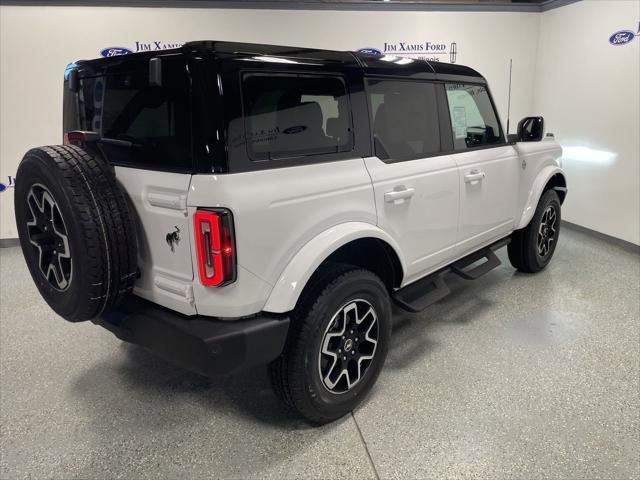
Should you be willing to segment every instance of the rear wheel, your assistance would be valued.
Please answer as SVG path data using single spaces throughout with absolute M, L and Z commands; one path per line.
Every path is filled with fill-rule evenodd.
M 314 283 L 293 313 L 291 331 L 283 354 L 270 365 L 271 378 L 276 391 L 283 401 L 309 420 L 318 423 L 325 423 L 343 416 L 355 408 L 368 393 L 377 379 L 386 357 L 391 329 L 391 306 L 387 289 L 379 278 L 369 271 L 345 265 L 333 265 L 314 278 Z
M 553 255 L 559 238 L 561 214 L 559 197 L 554 190 L 547 190 L 542 196 L 535 212 L 528 226 L 521 230 L 518 230 L 512 234 L 512 240 L 508 247 L 509 260 L 514 267 L 521 271 L 529 273 L 535 273 L 546 267 Z

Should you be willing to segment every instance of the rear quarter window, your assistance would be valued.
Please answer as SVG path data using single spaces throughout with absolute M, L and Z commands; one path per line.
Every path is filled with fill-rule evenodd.
M 350 105 L 344 81 L 338 77 L 314 75 L 263 74 L 250 73 L 242 76 L 242 92 L 244 127 L 244 133 L 248 157 L 254 161 L 302 157 L 351 151 L 353 147 L 353 140 Z

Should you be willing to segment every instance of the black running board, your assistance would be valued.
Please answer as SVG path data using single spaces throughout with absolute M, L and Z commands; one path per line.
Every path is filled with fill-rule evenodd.
M 466 280 L 475 280 L 502 264 L 494 252 L 510 243 L 511 237 L 506 237 L 443 268 L 393 293 L 392 297 L 395 303 L 405 310 L 415 313 L 420 312 L 449 294 L 450 290 L 444 280 L 444 276 L 451 272 Z M 484 258 L 484 262 L 470 269 L 466 268 Z

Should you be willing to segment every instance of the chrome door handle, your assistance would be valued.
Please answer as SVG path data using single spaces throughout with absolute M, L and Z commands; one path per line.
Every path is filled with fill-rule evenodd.
M 395 187 L 398 188 L 388 192 L 385 192 L 384 197 L 385 202 L 390 203 L 401 203 L 400 201 L 411 198 L 415 194 L 415 189 L 413 188 L 399 187 Z
M 472 171 L 465 175 L 463 180 L 467 183 L 472 183 L 476 182 L 481 181 L 485 178 L 486 175 L 484 171 L 474 170 L 472 170 Z

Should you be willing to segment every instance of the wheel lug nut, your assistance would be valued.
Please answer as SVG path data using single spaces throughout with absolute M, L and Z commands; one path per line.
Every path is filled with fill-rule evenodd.
M 355 350 L 354 350 L 350 353 L 353 355 L 355 355 Z
M 338 352 L 341 353 L 342 352 L 341 349 L 338 349 Z
M 352 330 L 350 330 L 350 334 L 353 334 L 355 332 Z
M 359 339 L 357 336 L 355 339 L 356 342 L 360 340 Z
M 347 357 L 345 356 L 344 355 L 343 360 L 346 361 Z

